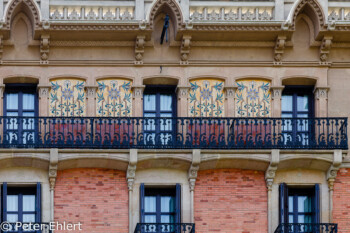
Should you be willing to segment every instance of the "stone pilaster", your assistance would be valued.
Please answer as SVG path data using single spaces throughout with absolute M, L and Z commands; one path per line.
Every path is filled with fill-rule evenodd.
M 225 110 L 226 117 L 235 117 L 235 107 L 236 109 L 235 102 L 235 95 L 238 87 L 234 86 L 224 87 L 225 91 L 225 95 L 226 99 Z
M 190 87 L 184 86 L 181 86 L 177 87 L 177 96 L 178 100 L 177 103 L 178 109 L 177 116 L 180 117 L 187 117 L 188 115 L 188 96 L 190 89 Z
M 39 100 L 39 116 L 49 116 L 49 98 L 50 86 L 38 86 Z
M 92 116 L 90 117 L 96 116 L 96 98 L 97 86 L 86 86 L 86 98 L 87 108 L 86 110 L 87 116 Z
M 58 164 L 58 149 L 56 148 L 54 149 L 50 149 L 50 155 L 49 174 L 50 193 L 50 221 L 54 221 L 54 192 L 57 174 Z
M 0 85 L 0 115 L 3 116 L 3 99 L 4 99 L 3 97 L 5 89 L 5 85 Z
M 327 117 L 328 115 L 328 93 L 329 87 L 316 87 L 314 91 L 315 99 L 315 116 L 318 117 Z
M 272 227 L 272 214 L 273 210 L 272 201 L 272 188 L 275 176 L 278 166 L 279 162 L 280 152 L 279 150 L 272 150 L 271 155 L 271 159 L 270 164 L 265 173 L 265 179 L 267 187 L 268 193 L 268 231 L 269 233 L 273 233 L 274 229 Z
M 194 193 L 195 183 L 197 178 L 197 174 L 199 169 L 199 165 L 201 161 L 201 151 L 197 149 L 194 149 L 192 153 L 192 163 L 190 168 L 188 172 L 188 178 L 190 190 L 190 214 L 191 222 L 194 223 Z
M 271 108 L 272 113 L 272 117 L 281 117 L 282 105 L 282 101 L 281 103 L 282 97 L 282 92 L 284 88 L 284 86 L 273 86 L 269 89 L 271 90 L 272 100 L 272 110 Z
M 126 177 L 127 181 L 129 196 L 129 233 L 132 233 L 134 229 L 133 228 L 132 212 L 133 204 L 133 192 L 134 182 L 136 174 L 136 170 L 138 157 L 138 153 L 137 149 L 132 149 L 130 150 L 129 159 L 129 165 L 128 165 Z
M 143 93 L 145 86 L 134 86 L 132 87 L 133 91 L 133 100 L 134 98 L 133 105 L 133 111 L 134 117 L 142 117 L 143 115 Z

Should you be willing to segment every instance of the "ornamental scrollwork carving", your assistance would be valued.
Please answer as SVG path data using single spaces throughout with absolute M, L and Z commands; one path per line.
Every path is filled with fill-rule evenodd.
M 191 37 L 192 36 L 183 36 L 182 40 L 180 54 L 181 52 L 181 64 L 188 64 L 188 59 L 190 51 Z
M 48 98 L 49 96 L 49 87 L 39 87 L 39 97 L 42 98 Z
M 322 41 L 322 43 L 320 49 L 320 59 L 321 63 L 327 63 L 327 62 L 329 55 L 331 47 L 332 41 L 332 37 L 324 37 Z
M 277 40 L 276 41 L 274 52 L 274 61 L 279 64 L 281 63 L 284 52 L 286 41 L 286 36 L 278 36 Z
M 42 35 L 41 38 L 40 48 L 41 58 L 41 63 L 44 64 L 48 64 L 49 52 L 50 40 L 50 36 L 48 35 Z

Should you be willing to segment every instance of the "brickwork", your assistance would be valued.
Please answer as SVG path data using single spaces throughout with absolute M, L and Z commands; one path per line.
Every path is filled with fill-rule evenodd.
M 338 171 L 338 172 L 336 180 L 334 185 L 333 202 L 333 221 L 334 223 L 338 223 L 338 228 L 339 226 L 338 232 L 350 232 L 350 169 L 343 168 Z
M 264 172 L 247 170 L 231 169 L 219 169 L 211 170 L 199 171 L 195 188 L 194 201 L 196 232 L 201 233 L 210 233 L 214 232 L 227 233 L 266 233 L 268 228 L 267 221 L 267 190 L 264 178 Z
M 121 171 L 106 169 L 88 169 L 71 169 L 58 172 L 54 198 L 55 206 L 55 221 L 61 222 L 65 221 L 74 223 L 81 222 L 83 225 L 83 231 L 80 232 L 89 233 L 124 233 L 128 232 L 128 193 L 125 172 Z M 62 233 L 66 231 L 55 231 Z M 71 232 L 78 232 L 80 231 L 68 231 Z

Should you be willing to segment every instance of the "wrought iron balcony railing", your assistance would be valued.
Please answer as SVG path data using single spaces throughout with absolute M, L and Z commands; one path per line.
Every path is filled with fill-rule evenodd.
M 337 224 L 333 223 L 295 223 L 289 224 L 283 223 L 278 226 L 274 233 L 337 233 L 338 231 Z
M 195 233 L 195 224 L 191 223 L 138 223 L 135 228 L 134 233 Z
M 137 148 L 156 149 L 192 149 L 196 148 L 203 149 L 347 149 L 348 145 L 347 132 L 347 118 L 180 118 L 154 118 L 150 117 L 136 118 L 104 118 L 74 117 L 70 118 L 64 117 L 0 117 L 0 148 L 85 148 L 108 149 L 112 148 L 121 149 Z

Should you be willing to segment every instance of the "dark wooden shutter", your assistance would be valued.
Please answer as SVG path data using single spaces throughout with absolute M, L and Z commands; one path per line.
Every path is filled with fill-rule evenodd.
M 37 223 L 41 223 L 41 183 L 37 183 L 36 190 L 36 221 Z
M 140 188 L 140 222 L 143 223 L 144 223 L 144 218 L 145 206 L 144 201 L 145 203 L 145 188 L 144 183 L 141 183 Z
M 176 207 L 175 211 L 176 213 L 175 222 L 177 223 L 181 223 L 181 186 L 180 184 L 176 184 L 176 194 L 175 209 Z
M 7 184 L 5 181 L 2 186 L 2 222 L 8 221 L 7 220 Z
M 320 223 L 320 188 L 319 184 L 315 184 L 315 190 L 314 207 L 314 214 L 315 216 L 314 223 Z
M 279 216 L 279 223 L 288 223 L 288 188 L 286 184 L 285 183 L 281 183 L 279 187 L 279 207 L 280 211 Z

